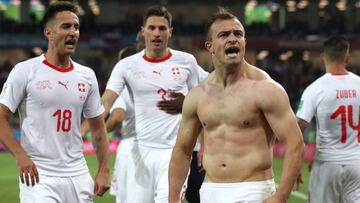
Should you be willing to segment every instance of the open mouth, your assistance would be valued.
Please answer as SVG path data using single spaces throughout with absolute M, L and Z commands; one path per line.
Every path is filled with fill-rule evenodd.
M 230 57 L 232 57 L 237 56 L 240 51 L 241 50 L 237 47 L 232 46 L 234 47 L 229 47 L 225 49 L 225 54 Z
M 72 39 L 68 39 L 70 40 L 66 40 L 65 44 L 67 45 L 74 46 L 76 44 L 76 40 Z
M 157 44 L 162 42 L 163 41 L 159 39 L 156 39 L 152 40 L 152 43 L 156 43 Z

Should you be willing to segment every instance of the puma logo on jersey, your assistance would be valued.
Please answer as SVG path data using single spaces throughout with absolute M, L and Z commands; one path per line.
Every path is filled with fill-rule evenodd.
M 153 70 L 152 73 L 157 74 L 161 76 L 161 71 L 155 70 Z
M 66 90 L 68 90 L 68 87 L 67 86 L 69 82 L 68 81 L 64 84 L 62 81 L 58 81 L 58 85 L 59 84 L 65 87 Z

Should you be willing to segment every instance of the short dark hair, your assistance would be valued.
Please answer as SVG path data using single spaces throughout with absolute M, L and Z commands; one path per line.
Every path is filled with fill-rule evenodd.
M 218 11 L 211 16 L 208 20 L 205 26 L 207 38 L 209 40 L 211 40 L 211 35 L 210 31 L 212 24 L 216 21 L 220 19 L 220 20 L 224 20 L 239 19 L 234 15 L 230 12 L 230 11 L 223 7 L 218 7 Z
M 43 18 L 42 23 L 43 28 L 45 27 L 47 23 L 53 19 L 56 15 L 58 13 L 64 11 L 69 11 L 75 13 L 77 12 L 76 6 L 72 3 L 68 1 L 57 1 L 55 2 L 50 4 L 45 13 Z
M 344 37 L 342 36 L 333 36 L 324 41 L 323 46 L 323 50 L 326 60 L 333 62 L 339 62 L 343 61 L 350 47 L 349 41 Z
M 143 25 L 145 25 L 148 18 L 152 16 L 156 16 L 163 17 L 166 19 L 167 19 L 169 27 L 171 27 L 172 23 L 172 16 L 168 10 L 164 6 L 160 6 L 156 5 L 157 6 L 151 6 L 146 9 L 144 13 L 143 20 Z

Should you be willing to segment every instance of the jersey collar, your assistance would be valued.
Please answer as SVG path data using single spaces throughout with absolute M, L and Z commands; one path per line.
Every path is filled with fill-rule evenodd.
M 51 68 L 52 68 L 57 71 L 65 73 L 65 72 L 69 72 L 73 70 L 74 68 L 72 61 L 70 65 L 70 66 L 66 68 L 60 68 L 52 64 L 51 64 L 45 59 L 43 62 L 43 63 Z
M 172 54 L 173 53 L 169 52 L 170 53 L 165 56 L 161 58 L 157 59 L 152 59 L 146 56 L 144 52 L 143 58 L 147 61 L 153 63 L 158 63 L 163 62 L 169 59 L 170 57 L 171 59 Z

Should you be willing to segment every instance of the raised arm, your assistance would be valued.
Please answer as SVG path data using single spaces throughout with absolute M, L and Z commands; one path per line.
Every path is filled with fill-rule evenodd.
M 267 203 L 274 202 L 286 202 L 296 181 L 299 176 L 303 157 L 304 145 L 301 132 L 296 120 L 296 118 L 290 106 L 288 96 L 282 87 L 278 84 L 274 82 L 265 82 L 261 88 L 263 92 L 263 101 L 261 105 L 265 116 L 275 135 L 280 142 L 284 143 L 286 151 L 285 153 L 282 170 L 282 174 L 280 184 L 275 195 L 269 198 L 265 202 Z
M 89 123 L 91 134 L 92 132 L 93 139 L 93 143 L 95 148 L 98 161 L 98 171 L 95 180 L 95 184 L 94 193 L 97 195 L 101 196 L 108 190 L 110 186 L 109 179 L 109 161 L 108 163 L 109 155 L 109 147 L 106 129 L 105 130 L 105 125 L 103 115 L 101 115 L 96 117 L 87 119 Z
M 185 98 L 183 108 L 181 125 L 178 134 L 176 144 L 173 150 L 169 168 L 169 203 L 177 203 L 181 202 L 180 199 L 182 187 L 184 183 L 188 173 L 192 152 L 201 129 L 201 124 L 197 115 L 197 94 L 199 94 L 198 88 L 193 89 Z
M 12 135 L 12 131 L 9 123 L 12 113 L 7 107 L 0 103 L 0 130 L 1 128 L 0 139 L 1 141 L 16 159 L 16 163 L 19 171 L 19 176 L 22 183 L 26 183 L 27 186 L 31 185 L 32 186 L 39 182 L 39 177 L 37 169 L 34 163 L 28 156 L 25 151 Z

